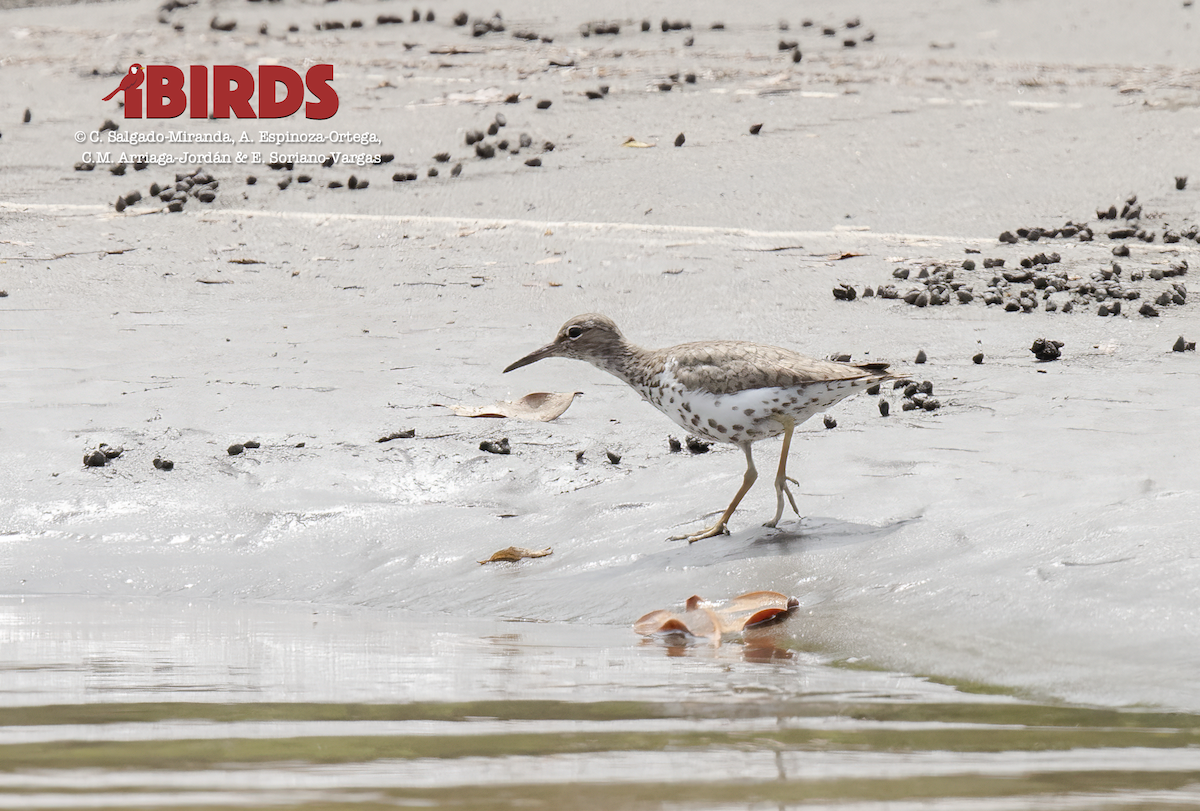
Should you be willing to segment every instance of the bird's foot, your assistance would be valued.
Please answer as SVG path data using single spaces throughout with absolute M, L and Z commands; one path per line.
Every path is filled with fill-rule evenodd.
M 730 534 L 724 523 L 718 523 L 698 533 L 689 535 L 670 536 L 669 541 L 685 540 L 690 544 L 708 538 L 724 534 Z

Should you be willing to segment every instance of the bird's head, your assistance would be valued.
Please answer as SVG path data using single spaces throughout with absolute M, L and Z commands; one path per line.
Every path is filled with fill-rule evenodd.
M 574 358 L 591 362 L 603 368 L 607 365 L 606 360 L 613 358 L 621 353 L 625 344 L 624 337 L 614 322 L 604 315 L 591 313 L 580 315 L 570 319 L 561 327 L 553 341 L 509 365 L 503 372 L 508 372 L 545 358 L 554 357 Z
M 136 75 L 144 70 L 143 66 L 138 63 L 132 63 L 128 71 L 129 75 Z

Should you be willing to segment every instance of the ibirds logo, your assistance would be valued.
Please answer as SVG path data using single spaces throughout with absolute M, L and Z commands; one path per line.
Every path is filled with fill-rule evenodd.
M 256 76 L 243 66 L 217 65 L 210 67 L 203 65 L 190 65 L 186 77 L 183 69 L 169 65 L 142 65 L 134 62 L 117 87 L 103 99 L 109 101 L 118 93 L 124 93 L 124 118 L 174 119 L 188 112 L 190 119 L 228 119 L 273 119 L 291 116 L 303 107 L 306 119 L 322 120 L 330 118 L 338 111 L 339 98 L 330 83 L 333 79 L 333 65 L 321 64 L 311 66 L 303 76 L 292 68 L 276 65 L 260 65 Z M 314 101 L 305 101 L 306 91 L 314 97 Z M 282 100 L 279 92 L 280 86 L 284 89 Z

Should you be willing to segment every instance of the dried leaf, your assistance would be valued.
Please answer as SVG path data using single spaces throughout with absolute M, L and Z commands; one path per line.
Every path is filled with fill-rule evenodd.
M 642 142 L 631 136 L 624 141 L 622 145 L 623 147 L 638 148 L 650 148 L 655 146 L 654 144 Z
M 502 401 L 483 407 L 456 405 L 447 406 L 459 416 L 467 417 L 512 418 L 546 422 L 554 420 L 567 410 L 579 392 L 563 393 L 535 392 L 526 395 L 517 401 Z
M 478 561 L 481 565 L 492 562 L 515 562 L 525 558 L 535 558 L 544 557 L 552 554 L 552 549 L 548 548 L 540 550 L 533 550 L 525 548 L 511 546 L 496 552 L 489 558 L 485 560 Z
M 558 263 L 562 261 L 562 257 L 548 257 L 537 261 L 533 264 L 538 265 L 546 265 L 551 264 Z
M 744 630 L 776 619 L 792 610 L 798 605 L 798 601 L 777 592 L 759 591 L 740 595 L 722 604 L 708 603 L 698 596 L 693 596 L 686 601 L 683 612 L 656 610 L 638 619 L 634 624 L 634 629 L 638 634 L 648 635 L 670 633 L 684 633 L 718 642 L 723 635 L 740 633 Z

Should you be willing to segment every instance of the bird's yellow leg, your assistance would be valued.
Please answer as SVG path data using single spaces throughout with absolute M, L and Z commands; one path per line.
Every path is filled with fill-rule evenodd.
M 799 517 L 799 512 L 794 498 L 787 485 L 788 481 L 799 484 L 795 479 L 786 476 L 786 466 L 791 440 L 795 425 L 794 421 L 787 418 L 784 422 L 785 429 L 775 485 L 777 500 L 777 510 L 773 518 L 763 526 L 775 528 L 782 517 L 784 509 L 784 497 L 785 493 L 793 510 Z
M 728 507 L 715 524 L 699 533 L 691 535 L 672 536 L 669 540 L 686 540 L 691 543 L 728 532 L 726 525 L 736 508 L 747 492 L 751 489 L 757 478 L 757 471 L 753 461 L 750 442 L 739 443 L 745 454 L 747 462 L 747 467 L 742 484 Z

